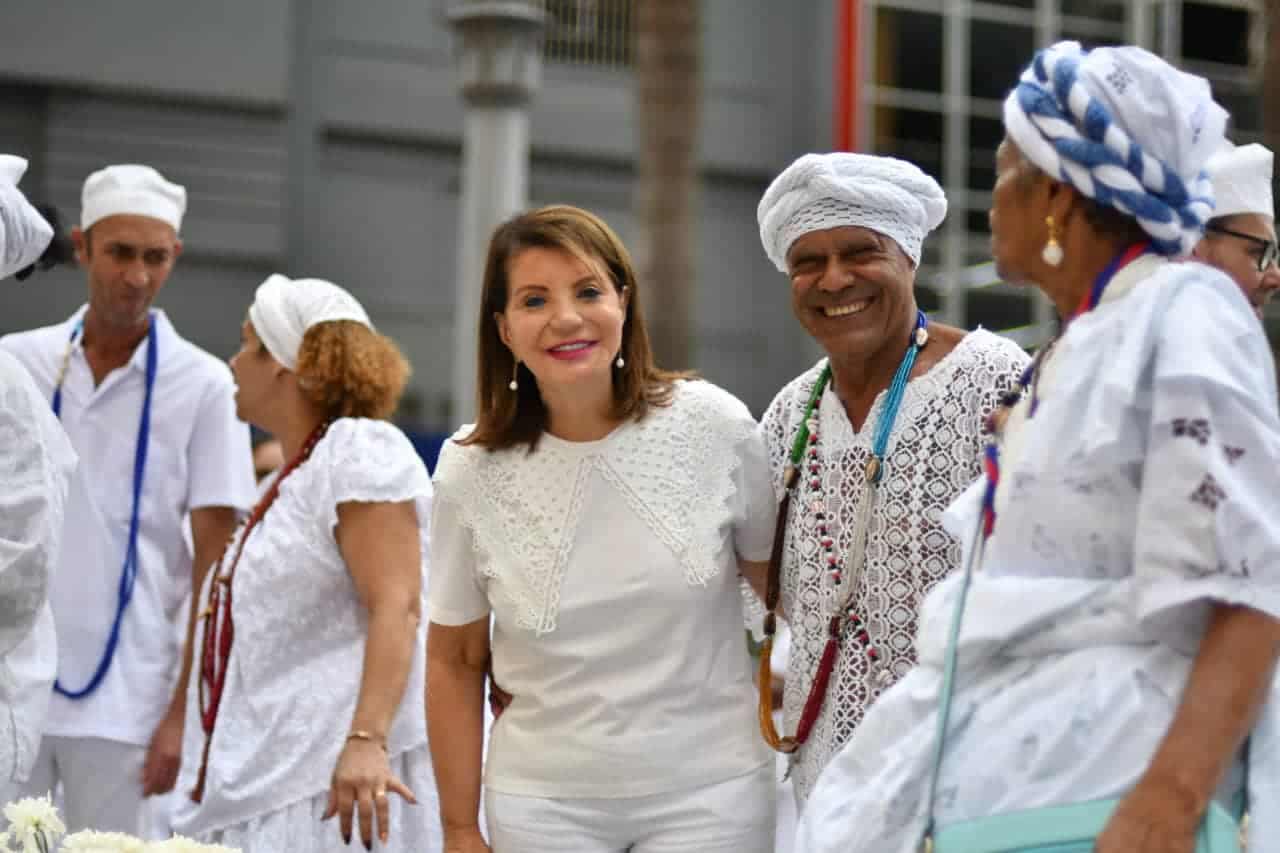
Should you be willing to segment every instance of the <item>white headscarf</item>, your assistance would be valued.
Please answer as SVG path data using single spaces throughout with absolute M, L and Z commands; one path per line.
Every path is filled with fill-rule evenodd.
M 896 158 L 852 153 L 805 154 L 781 173 L 764 193 L 757 210 L 760 235 L 766 254 L 781 272 L 787 272 L 786 255 L 792 244 L 807 233 L 842 226 L 864 227 L 893 239 L 917 266 L 924 237 L 941 223 L 947 212 L 947 199 L 936 181 L 913 164 Z
M 1238 214 L 1257 214 L 1274 218 L 1272 187 L 1273 165 L 1273 151 L 1257 143 L 1240 146 L 1228 142 L 1208 161 L 1207 168 L 1215 196 L 1214 218 Z
M 1004 124 L 1011 139 L 1031 162 L 1053 178 L 1067 183 L 1086 196 L 1135 218 L 1161 254 L 1186 255 L 1194 248 L 1213 209 L 1213 190 L 1205 171 L 1206 161 L 1222 145 L 1228 113 L 1214 101 L 1206 79 L 1180 71 L 1148 51 L 1130 46 L 1083 51 L 1077 42 L 1062 42 L 1039 52 L 1004 103 Z
M 259 338 L 274 358 L 290 370 L 295 369 L 299 350 L 307 330 L 320 323 L 342 320 L 353 321 L 373 329 L 367 313 L 356 299 L 344 289 L 328 281 L 317 279 L 291 279 L 274 273 L 259 286 L 249 312 L 250 321 Z
M 28 167 L 25 159 L 10 155 L 0 155 L 0 279 L 6 278 L 36 262 L 54 237 L 52 227 L 31 204 L 16 186 Z

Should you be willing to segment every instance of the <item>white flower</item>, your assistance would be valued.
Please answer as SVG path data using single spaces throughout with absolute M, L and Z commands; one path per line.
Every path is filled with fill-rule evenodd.
M 144 853 L 240 853 L 240 850 L 220 845 L 208 845 L 199 843 L 191 839 L 176 835 L 166 841 L 150 843 L 146 847 Z
M 19 844 L 22 853 L 47 853 L 54 848 L 54 844 L 66 831 L 65 827 L 48 795 L 41 798 L 25 798 L 4 806 L 3 813 L 10 826 L 8 831 L 3 837 L 6 847 L 10 841 Z
M 67 837 L 60 849 L 62 853 L 143 853 L 145 846 L 144 842 L 132 836 L 120 833 L 84 830 Z

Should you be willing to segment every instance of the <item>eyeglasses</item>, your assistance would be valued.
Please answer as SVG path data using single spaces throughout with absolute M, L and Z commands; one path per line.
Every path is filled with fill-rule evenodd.
M 1229 236 L 1246 241 L 1260 248 L 1260 252 L 1257 257 L 1257 272 L 1263 273 L 1273 266 L 1280 265 L 1280 248 L 1275 241 L 1262 238 L 1220 226 L 1211 224 L 1206 226 L 1206 230 L 1212 232 Z

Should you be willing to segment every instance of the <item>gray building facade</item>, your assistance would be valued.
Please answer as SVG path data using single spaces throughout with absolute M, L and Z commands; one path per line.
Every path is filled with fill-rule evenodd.
M 113 162 L 147 162 L 189 189 L 185 255 L 158 301 L 185 335 L 220 357 L 232 354 L 254 287 L 271 272 L 331 278 L 358 294 L 380 329 L 400 342 L 415 370 L 401 421 L 420 430 L 452 429 L 450 388 L 462 115 L 444 0 L 225 0 L 214 3 L 149 0 L 5 0 L 0 31 L 0 150 L 30 158 L 26 193 L 57 205 L 70 224 L 79 214 L 79 186 L 89 172 Z M 741 396 L 758 414 L 782 385 L 818 356 L 790 313 L 787 281 L 768 264 L 756 235 L 755 204 L 771 177 L 798 154 L 832 147 L 837 0 L 703 0 L 701 170 L 695 369 Z M 990 173 L 985 142 L 950 135 L 990 119 L 994 101 L 951 99 L 955 55 L 982 57 L 984 20 L 1026 18 L 1028 50 L 1048 35 L 1134 32 L 1125 22 L 1134 14 L 1159 15 L 1167 0 L 1082 4 L 1097 10 L 1067 17 L 1065 26 L 1043 26 L 1062 4 L 1043 0 L 1004 4 L 931 0 L 857 3 L 862 149 L 911 156 L 946 183 L 958 223 L 933 238 L 921 302 L 971 326 L 988 305 L 1027 306 L 1025 294 L 947 300 L 946 293 L 982 242 L 984 188 L 972 184 Z M 555 30 L 532 111 L 530 204 L 565 202 L 593 209 L 633 241 L 634 112 L 631 71 L 626 60 L 596 61 L 572 49 L 577 34 L 563 29 L 615 5 L 614 37 L 626 39 L 626 0 L 554 0 Z M 0 291 L 0 333 L 60 321 L 85 299 L 81 273 L 66 268 Z M 921 68 L 937 68 L 938 92 L 914 91 Z M 1258 18 L 1254 4 L 1217 0 Z M 937 116 L 913 126 L 914 114 Z M 1107 23 L 1086 26 L 1088 13 Z

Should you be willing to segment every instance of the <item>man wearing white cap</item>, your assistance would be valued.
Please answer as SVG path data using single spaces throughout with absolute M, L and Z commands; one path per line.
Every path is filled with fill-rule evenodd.
M 1027 360 L 1016 344 L 982 330 L 972 333 L 930 322 L 916 304 L 914 286 L 923 240 L 944 219 L 947 203 L 939 184 L 911 163 L 888 157 L 834 153 L 800 157 L 769 186 L 758 208 L 761 239 L 771 262 L 790 279 L 792 310 L 827 355 L 782 390 L 767 410 L 762 425 L 780 494 L 789 489 L 784 542 L 776 543 L 770 574 L 793 637 L 784 693 L 785 739 L 767 729 L 765 739 L 791 756 L 796 797 L 801 807 L 823 767 L 850 736 L 868 706 L 914 664 L 913 640 L 918 605 L 925 592 L 959 563 L 959 545 L 941 528 L 941 510 L 978 475 L 984 418 L 1015 385 Z
M 1214 217 L 1207 223 L 1204 236 L 1193 253 L 1195 257 L 1220 269 L 1236 281 L 1260 317 L 1268 300 L 1280 286 L 1280 252 L 1277 247 L 1272 194 L 1273 152 L 1260 144 L 1236 146 L 1229 142 L 1208 161 L 1207 168 L 1215 193 Z
M 0 492 L 0 804 L 12 798 L 34 764 L 53 680 L 57 653 L 53 619 L 47 592 L 63 537 L 63 520 L 70 479 L 77 463 L 74 451 L 27 372 L 16 359 L 0 350 L 0 480 L 4 485 Z M 25 159 L 0 154 L 0 280 L 34 265 L 54 235 L 49 225 L 15 186 L 27 168 Z
M 0 345 L 24 362 L 81 456 L 86 495 L 68 503 L 68 535 L 50 593 L 59 640 L 58 676 L 40 751 L 26 791 L 42 794 L 61 784 L 68 827 L 135 832 L 142 798 L 172 789 L 179 766 L 190 654 L 176 645 L 170 627 L 181 602 L 222 550 L 234 527 L 237 511 L 251 507 L 254 497 L 248 429 L 235 418 L 232 381 L 225 364 L 181 338 L 162 311 L 151 308 L 182 250 L 179 232 L 186 204 L 186 191 L 147 166 L 118 164 L 91 174 L 83 187 L 81 225 L 71 235 L 88 280 L 89 302 L 62 324 L 0 338 Z M 195 559 L 183 544 L 183 520 L 190 515 Z

